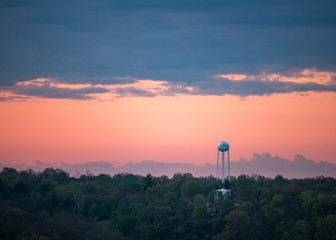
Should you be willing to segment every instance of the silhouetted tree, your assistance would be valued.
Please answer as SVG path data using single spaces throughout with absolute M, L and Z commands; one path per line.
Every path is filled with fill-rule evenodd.
M 146 191 L 147 188 L 150 188 L 154 186 L 155 182 L 152 175 L 149 172 L 144 179 L 143 177 L 143 191 Z
M 244 211 L 240 210 L 234 210 L 224 218 L 225 227 L 224 228 L 222 235 L 223 239 L 232 240 L 236 240 L 240 239 L 241 240 L 254 239 L 251 222 L 250 221 L 250 217 Z

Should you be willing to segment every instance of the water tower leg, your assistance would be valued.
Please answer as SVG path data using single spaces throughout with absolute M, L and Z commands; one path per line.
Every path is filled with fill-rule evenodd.
M 217 181 L 218 180 L 218 176 L 219 166 L 219 151 L 217 151 L 217 164 L 216 177 Z
M 225 157 L 225 151 L 223 151 L 222 154 L 222 181 L 224 184 L 225 174 L 225 159 L 224 161 Z
M 229 149 L 228 152 L 228 179 L 230 182 L 230 160 Z

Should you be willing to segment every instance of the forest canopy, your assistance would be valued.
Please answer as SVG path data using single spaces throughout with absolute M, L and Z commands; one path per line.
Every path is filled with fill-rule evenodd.
M 118 239 L 122 240 L 141 239 L 214 239 L 336 239 L 336 182 L 334 178 L 320 176 L 315 178 L 287 179 L 279 175 L 274 178 L 268 178 L 258 175 L 241 175 L 224 184 L 212 176 L 195 178 L 191 173 L 176 173 L 171 179 L 166 176 L 155 177 L 150 174 L 144 176 L 122 173 L 113 176 L 102 174 L 95 176 L 89 173 L 74 178 L 61 169 L 47 168 L 41 172 L 30 170 L 18 171 L 13 168 L 3 168 L 0 174 L 0 239 L 25 239 L 29 240 L 68 239 Z M 231 197 L 226 198 L 216 190 L 231 187 Z

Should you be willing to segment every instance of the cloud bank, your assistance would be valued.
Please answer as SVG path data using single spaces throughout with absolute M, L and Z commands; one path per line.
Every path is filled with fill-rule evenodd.
M 336 50 L 335 46 L 336 32 L 336 5 L 331 0 L 309 1 L 278 1 L 260 0 L 256 1 L 236 0 L 178 0 L 164 1 L 142 0 L 103 0 L 99 1 L 83 0 L 33 1 L 21 0 L 1 0 L 0 5 L 0 86 L 13 86 L 19 82 L 41 78 L 62 79 L 71 84 L 83 83 L 96 84 L 110 84 L 114 81 L 105 81 L 112 76 L 131 77 L 142 79 L 164 80 L 172 84 L 184 81 L 189 87 L 201 81 L 207 81 L 210 75 L 233 73 L 259 74 L 261 72 L 275 73 L 314 67 L 323 71 L 336 71 Z M 238 92 L 238 86 L 232 86 L 230 93 L 247 95 L 251 92 Z M 208 90 L 203 84 L 199 89 L 204 92 L 208 91 L 214 94 L 222 94 L 224 90 L 218 93 Z M 83 97 L 90 89 L 83 93 L 78 93 L 77 98 Z M 48 96 L 56 96 L 60 94 L 50 92 Z M 133 91 L 127 91 L 126 95 L 133 95 Z M 265 91 L 257 94 L 269 93 Z
M 143 79 L 139 79 L 132 77 L 118 77 L 104 78 L 96 80 L 97 84 L 85 83 L 72 83 L 56 79 L 42 78 L 26 81 L 17 82 L 14 86 L 0 86 L 0 101 L 25 100 L 33 97 L 46 98 L 86 100 L 90 99 L 109 100 L 124 97 L 148 97 L 163 96 L 186 95 L 235 95 L 241 97 L 271 95 L 277 93 L 290 93 L 295 92 L 299 93 L 316 92 L 336 92 L 336 72 L 326 71 L 325 72 L 314 69 L 303 69 L 305 70 L 283 74 L 271 74 L 263 73 L 259 75 L 231 74 L 212 75 L 205 81 L 199 81 L 190 83 L 184 82 L 170 82 L 162 80 Z
M 137 163 L 130 162 L 127 164 L 116 168 L 113 164 L 106 162 L 90 162 L 75 164 L 69 164 L 62 162 L 55 164 L 50 164 L 39 161 L 38 160 L 34 166 L 18 165 L 7 165 L 7 167 L 14 167 L 21 170 L 31 168 L 39 172 L 48 167 L 61 168 L 66 171 L 75 176 L 79 176 L 81 174 L 91 173 L 97 175 L 101 173 L 113 175 L 119 173 L 130 173 L 144 175 L 150 173 L 156 176 L 160 176 L 165 175 L 171 177 L 176 173 L 191 173 L 195 176 L 216 176 L 216 165 L 209 163 L 200 167 L 192 164 L 182 163 L 167 163 L 151 161 L 145 161 Z M 336 178 L 336 165 L 323 161 L 317 163 L 300 155 L 296 155 L 293 160 L 286 159 L 278 156 L 272 156 L 270 153 L 256 154 L 249 161 L 241 159 L 237 162 L 231 162 L 231 176 L 238 176 L 242 174 L 256 174 L 268 177 L 274 177 L 279 174 L 280 174 L 287 178 L 300 178 L 322 176 Z

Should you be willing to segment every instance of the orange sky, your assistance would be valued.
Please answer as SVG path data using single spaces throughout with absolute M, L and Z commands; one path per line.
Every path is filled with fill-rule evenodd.
M 254 153 L 268 153 L 278 159 L 294 160 L 297 153 L 316 162 L 323 160 L 336 164 L 336 62 L 335 40 L 336 36 L 336 5 L 332 1 L 299 2 L 280 1 L 266 4 L 262 1 L 244 1 L 243 5 L 238 1 L 198 1 L 191 5 L 189 1 L 84 1 L 70 3 L 61 1 L 34 1 L 33 5 L 24 1 L 0 1 L 0 166 L 27 164 L 16 168 L 23 169 L 39 161 L 58 166 L 56 162 L 74 163 L 105 161 L 120 166 L 129 162 L 151 161 L 202 164 L 211 163 L 216 165 L 217 145 L 222 140 L 229 142 L 231 160 L 253 159 Z
M 37 160 L 49 163 L 60 161 L 75 163 L 90 161 L 107 161 L 117 165 L 123 165 L 130 161 L 136 162 L 148 160 L 167 162 L 178 162 L 198 164 L 215 163 L 217 142 L 224 140 L 231 144 L 230 152 L 233 162 L 242 157 L 247 159 L 251 158 L 253 153 L 268 153 L 291 159 L 298 153 L 315 161 L 324 160 L 336 164 L 336 142 L 334 138 L 336 134 L 336 98 L 334 93 L 318 93 L 310 92 L 305 97 L 297 93 L 283 94 L 274 94 L 270 96 L 252 96 L 242 99 L 236 96 L 199 96 L 185 95 L 171 97 L 167 96 L 158 96 L 153 98 L 141 97 L 124 97 L 112 101 L 90 100 L 68 100 L 33 98 L 24 102 L 0 102 L 0 113 L 1 135 L 0 140 L 1 164 L 32 164 Z

